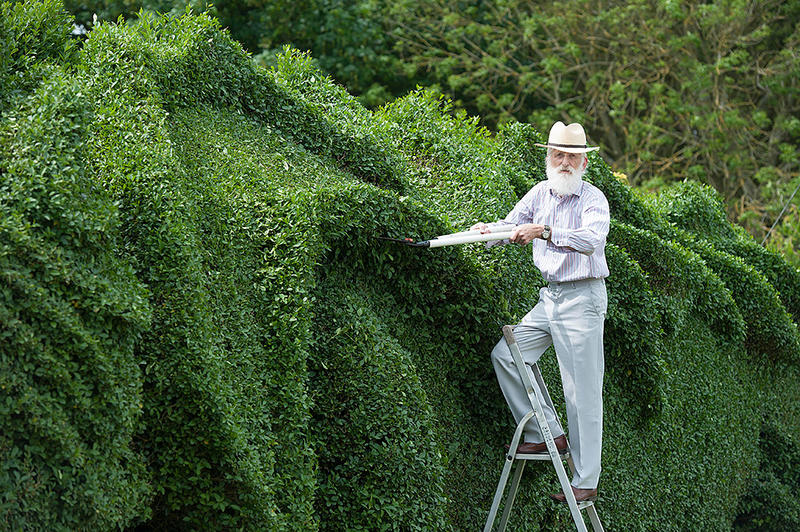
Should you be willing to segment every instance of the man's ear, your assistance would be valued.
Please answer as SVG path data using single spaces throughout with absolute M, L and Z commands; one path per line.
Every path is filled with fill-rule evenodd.
M 580 170 L 584 170 L 587 168 L 588 164 L 588 156 L 584 155 L 584 159 L 582 169 Z

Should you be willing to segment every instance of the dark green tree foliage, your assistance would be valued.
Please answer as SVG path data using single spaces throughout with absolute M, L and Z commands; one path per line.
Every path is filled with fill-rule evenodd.
M 384 26 L 384 17 L 388 15 L 388 4 L 373 0 L 270 0 L 264 2 L 259 11 L 260 32 L 250 38 L 249 50 L 264 50 L 257 59 L 269 63 L 273 62 L 274 52 L 286 44 L 301 50 L 310 50 L 322 72 L 330 73 L 364 104 L 373 108 L 386 103 L 395 95 L 403 94 L 421 82 L 414 65 L 405 62 L 393 52 L 394 39 Z
M 451 111 L 449 102 L 429 92 L 414 92 L 374 114 L 320 72 L 308 56 L 287 50 L 269 71 L 257 66 L 211 17 L 187 14 L 178 18 L 141 16 L 135 24 L 96 26 L 78 55 L 39 53 L 67 47 L 68 21 L 40 42 L 17 46 L 11 56 L 21 73 L 2 86 L 0 130 L 0 314 L 0 388 L 0 527 L 41 529 L 462 530 L 480 528 L 489 506 L 512 423 L 488 360 L 502 324 L 517 320 L 534 302 L 543 283 L 525 248 L 469 246 L 420 251 L 379 241 L 377 235 L 424 238 L 502 216 L 541 175 L 542 152 L 530 147 L 540 136 L 529 125 L 512 125 L 494 139 L 472 118 Z M 728 225 L 718 204 L 701 188 L 650 199 L 634 193 L 594 154 L 588 178 L 605 191 L 613 210 L 607 253 L 610 266 L 602 520 L 614 530 L 781 529 L 794 526 L 800 507 L 792 498 L 799 432 L 795 271 Z M 511 525 L 514 529 L 569 530 L 570 516 L 544 496 L 557 488 L 552 474 L 541 468 L 528 473 Z M 3 29 L 30 20 L 65 20 L 56 3 L 3 4 Z M 554 398 L 562 392 L 551 352 L 541 362 Z M 780 508 L 767 502 L 782 493 Z
M 656 187 L 687 177 L 710 184 L 724 195 L 730 213 L 762 237 L 798 182 L 797 144 L 800 137 L 800 121 L 797 117 L 798 28 L 800 5 L 797 1 L 658 2 L 650 0 L 596 2 L 581 0 L 553 3 L 508 0 L 500 2 L 427 0 L 398 0 L 385 10 L 374 12 L 395 39 L 395 53 L 417 68 L 420 76 L 439 87 L 490 124 L 516 119 L 547 129 L 555 116 L 581 121 L 615 167 L 629 175 L 633 183 Z M 797 234 L 788 228 L 776 234 L 784 244 Z M 789 216 L 796 221 L 796 208 Z

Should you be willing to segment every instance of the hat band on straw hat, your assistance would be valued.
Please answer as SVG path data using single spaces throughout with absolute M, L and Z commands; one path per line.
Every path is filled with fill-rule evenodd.
M 573 144 L 565 144 L 549 143 L 548 142 L 547 147 L 568 148 L 584 148 L 582 149 L 588 148 L 588 145 L 584 144 L 583 145 Z

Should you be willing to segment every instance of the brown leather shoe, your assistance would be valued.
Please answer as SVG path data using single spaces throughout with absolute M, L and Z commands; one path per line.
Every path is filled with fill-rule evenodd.
M 573 493 L 575 496 L 576 502 L 595 501 L 597 498 L 597 489 L 581 489 L 571 486 Z M 558 502 L 567 503 L 565 495 L 562 492 L 557 494 L 549 494 L 550 498 Z
M 520 443 L 517 449 L 517 454 L 544 454 L 548 453 L 547 447 L 545 442 L 538 443 L 528 442 Z M 562 434 L 554 439 L 557 449 L 560 454 L 566 454 L 568 445 L 566 436 Z M 511 447 L 506 444 L 507 451 Z

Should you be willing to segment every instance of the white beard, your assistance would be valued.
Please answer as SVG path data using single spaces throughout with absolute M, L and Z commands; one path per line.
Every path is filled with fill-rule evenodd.
M 558 195 L 567 195 L 575 193 L 579 188 L 584 171 L 568 167 L 569 172 L 562 172 L 563 166 L 552 167 L 548 162 L 546 165 L 546 173 L 548 180 L 549 187 Z

